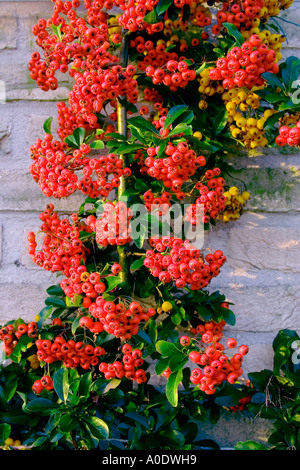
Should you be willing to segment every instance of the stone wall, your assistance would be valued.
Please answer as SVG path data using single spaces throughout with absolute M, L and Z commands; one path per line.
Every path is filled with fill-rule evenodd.
M 220 276 L 212 282 L 211 289 L 223 292 L 235 304 L 236 326 L 227 328 L 226 333 L 235 336 L 239 343 L 246 343 L 251 347 L 244 368 L 245 373 L 272 367 L 272 342 L 279 329 L 286 328 L 300 330 L 299 304 L 300 258 L 299 238 L 300 233 L 299 216 L 300 204 L 299 191 L 299 155 L 293 152 L 268 151 L 259 156 L 235 158 L 234 163 L 243 170 L 237 177 L 245 182 L 252 195 L 246 211 L 238 221 L 218 226 L 209 233 L 205 245 L 224 250 L 228 261 Z M 43 132 L 41 128 L 46 118 L 56 115 L 56 102 L 68 98 L 68 88 L 63 82 L 57 91 L 43 93 L 30 79 L 27 65 L 31 54 L 36 48 L 31 28 L 38 18 L 45 17 L 52 9 L 51 1 L 0 1 L 0 79 L 6 88 L 6 102 L 0 105 L 0 323 L 19 317 L 29 322 L 43 308 L 47 286 L 58 282 L 57 277 L 38 268 L 32 263 L 27 251 L 26 235 L 29 230 L 36 230 L 39 226 L 39 213 L 45 208 L 46 200 L 28 172 L 30 163 L 29 147 Z M 265 434 L 264 423 L 259 430 L 257 423 L 241 422 L 233 426 L 224 421 L 216 428 L 207 430 L 209 437 L 213 432 L 225 447 L 234 444 L 237 440 Z M 300 23 L 300 1 L 294 3 L 290 9 L 280 15 L 286 21 L 276 20 L 285 32 L 287 38 L 283 51 L 284 57 L 292 55 L 300 56 L 299 39 L 300 27 L 287 22 Z M 75 196 L 65 201 L 56 202 L 55 207 L 60 210 L 77 208 L 82 200 L 82 196 Z M 239 185 L 233 178 L 231 183 Z

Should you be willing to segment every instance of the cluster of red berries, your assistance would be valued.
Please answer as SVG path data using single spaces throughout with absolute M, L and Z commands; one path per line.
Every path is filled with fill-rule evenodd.
M 189 69 L 188 64 L 185 60 L 170 59 L 166 63 L 165 67 L 155 67 L 152 65 L 148 65 L 145 70 L 147 76 L 151 78 L 154 85 L 159 85 L 163 84 L 168 87 L 173 91 L 176 92 L 179 87 L 184 88 L 192 81 L 196 79 L 196 73 L 194 69 Z
M 200 322 L 196 327 L 190 327 L 190 333 L 196 338 L 200 336 L 202 343 L 206 344 L 213 342 L 213 343 L 218 342 L 222 339 L 223 335 L 223 329 L 226 323 L 223 319 L 219 322 L 211 321 L 204 322 Z M 224 302 L 220 305 L 225 308 L 229 308 L 228 302 Z
M 122 302 L 116 303 L 112 301 L 108 301 L 99 296 L 98 296 L 95 302 L 89 308 L 91 315 L 101 322 L 103 326 L 103 330 L 122 340 L 127 340 L 138 333 L 140 323 L 148 320 L 156 314 L 156 310 L 153 308 L 145 308 L 137 301 L 131 301 L 129 305 Z
M 65 138 L 73 134 L 74 130 L 79 127 L 85 129 L 85 131 L 91 131 L 90 124 L 83 119 L 80 113 L 75 113 L 73 109 L 69 108 L 62 100 L 57 103 L 57 110 L 58 126 L 59 126 L 56 130 L 61 140 L 65 140 Z M 101 127 L 101 132 L 98 136 L 96 131 L 95 139 L 103 141 L 109 133 L 117 131 L 113 124 L 96 125 L 94 119 L 94 127 L 93 132 Z
M 275 140 L 277 145 L 282 146 L 288 145 L 294 147 L 296 147 L 300 145 L 300 121 L 297 123 L 295 127 L 290 127 L 286 125 L 280 127 L 279 131 L 279 135 L 277 136 Z
M 253 20 L 260 18 L 260 13 L 265 4 L 264 0 L 245 0 L 238 3 L 222 3 L 222 10 L 216 13 L 216 17 L 219 28 L 215 28 L 213 31 L 214 34 L 219 34 L 220 30 L 223 23 L 230 23 L 236 26 L 240 30 L 250 30 L 253 25 Z
M 124 201 L 119 201 L 115 203 L 109 202 L 103 203 L 103 213 L 97 219 L 95 216 L 89 218 L 88 225 L 95 233 L 95 239 L 99 246 L 104 248 L 111 244 L 112 246 L 119 245 L 123 245 L 132 241 L 131 234 L 130 222 L 133 216 L 133 212 L 127 205 Z
M 69 102 L 71 110 L 80 121 L 86 123 L 92 129 L 99 127 L 96 114 L 101 112 L 105 102 L 109 101 L 109 104 L 116 110 L 109 115 L 111 121 L 117 121 L 117 116 L 116 109 L 118 96 L 123 96 L 132 104 L 136 103 L 138 98 L 138 93 L 137 82 L 133 77 L 136 72 L 136 68 L 132 65 L 128 65 L 125 70 L 120 65 L 116 64 L 108 69 L 104 69 L 91 67 L 91 69 L 83 72 L 77 72 L 73 75 L 75 82 L 72 89 L 69 94 Z
M 82 341 L 75 341 L 74 339 L 66 340 L 61 336 L 57 336 L 52 342 L 50 339 L 38 339 L 34 342 L 37 348 L 37 357 L 40 362 L 44 362 L 50 364 L 56 361 L 61 361 L 65 367 L 74 368 L 80 367 L 86 370 L 99 363 L 99 357 L 106 354 L 105 350 L 100 346 L 94 346 L 91 344 L 86 344 Z
M 48 390 L 46 391 L 54 390 L 53 381 L 50 376 L 45 375 L 41 377 L 41 379 L 36 380 L 33 384 L 32 389 L 35 394 L 41 394 L 44 389 Z
M 192 383 L 197 384 L 201 390 L 208 394 L 214 394 L 218 386 L 224 381 L 234 384 L 243 373 L 241 366 L 245 355 L 248 353 L 249 349 L 247 345 L 242 345 L 238 348 L 238 352 L 230 358 L 225 353 L 225 347 L 220 341 L 223 336 L 223 328 L 226 322 L 222 320 L 220 323 L 210 321 L 199 324 L 196 328 L 192 328 L 191 332 L 196 335 L 200 335 L 200 341 L 202 343 L 199 350 L 194 348 L 189 352 L 189 359 L 199 366 L 191 371 L 190 379 Z M 237 342 L 235 338 L 229 338 L 226 342 L 227 349 L 233 349 L 237 347 Z M 190 338 L 187 336 L 187 345 L 190 345 Z M 228 304 L 224 303 L 225 308 Z
M 42 48 L 44 54 L 45 60 L 41 60 L 39 52 L 33 53 L 29 64 L 31 79 L 35 80 L 42 90 L 56 89 L 58 85 L 57 79 L 55 76 L 56 71 L 63 73 L 68 72 L 70 63 L 73 63 L 74 69 L 70 69 L 70 71 L 91 62 L 97 57 L 100 66 L 104 65 L 108 62 L 116 59 L 108 53 L 109 43 L 108 24 L 107 26 L 108 13 L 102 11 L 105 2 L 107 8 L 111 8 L 108 2 L 84 0 L 87 11 L 86 19 L 78 16 L 76 10 L 80 5 L 81 1 L 77 0 L 68 1 L 54 0 L 54 10 L 52 16 L 47 20 L 42 18 L 33 26 L 32 31 L 36 38 L 37 45 Z
M 114 0 L 114 5 L 119 8 L 124 12 L 118 17 L 118 21 L 121 26 L 131 32 L 142 31 L 144 30 L 150 35 L 161 32 L 164 27 L 163 20 L 152 24 L 148 24 L 144 19 L 147 14 L 152 11 L 155 6 L 159 0 L 154 0 L 143 2 L 139 1 L 134 3 L 134 0 L 128 0 L 125 2 L 122 0 Z
M 204 156 L 197 156 L 196 152 L 190 148 L 187 142 L 181 142 L 176 145 L 170 142 L 165 149 L 165 155 L 161 158 L 157 156 L 159 149 L 158 147 L 149 147 L 147 150 L 147 156 L 144 161 L 144 166 L 146 167 L 148 175 L 158 180 L 162 181 L 165 187 L 170 189 L 175 193 L 181 193 L 183 184 L 190 179 L 190 177 L 194 175 L 198 168 L 206 164 L 206 160 Z M 142 172 L 145 171 L 144 167 L 141 168 Z
M 152 78 L 153 85 L 160 85 L 162 84 L 169 87 L 172 91 L 176 91 L 178 87 L 185 88 L 189 82 L 194 80 L 196 77 L 196 71 L 189 69 L 188 63 L 185 56 L 180 56 L 176 51 L 167 51 L 167 47 L 166 44 L 157 44 L 150 40 L 145 40 L 142 36 L 138 36 L 130 42 L 131 47 L 136 49 L 139 54 L 143 55 L 143 60 L 138 61 L 137 66 L 137 70 L 145 71 L 147 76 Z M 188 59 L 192 62 L 194 60 Z
M 52 134 L 45 134 L 43 139 L 37 139 L 34 145 L 31 146 L 31 157 L 34 161 L 29 168 L 34 180 L 38 183 L 44 195 L 51 197 L 60 198 L 69 196 L 79 189 L 83 194 L 94 198 L 101 197 L 106 198 L 113 189 L 119 186 L 121 176 L 128 177 L 132 171 L 128 168 L 124 168 L 123 161 L 112 153 L 97 158 L 93 158 L 88 156 L 91 152 L 91 146 L 83 143 L 78 149 L 70 149 L 65 143 L 54 140 Z M 76 172 L 82 173 L 82 179 L 79 178 Z
M 268 72 L 277 73 L 279 69 L 278 63 L 276 62 L 276 54 L 274 50 L 268 48 L 263 42 L 259 35 L 253 34 L 250 38 L 241 45 L 241 47 L 235 46 L 227 53 L 226 57 L 219 58 L 216 63 L 216 67 L 210 70 L 209 74 L 210 80 L 221 80 L 224 89 L 230 89 L 237 86 L 241 88 L 246 87 L 250 89 L 254 86 L 262 86 L 265 81 L 262 76 L 263 73 Z
M 96 272 L 89 273 L 85 265 L 81 264 L 77 266 L 71 266 L 69 270 L 67 279 L 63 279 L 60 283 L 60 285 L 66 295 L 74 302 L 76 295 L 80 295 L 84 296 L 82 305 L 85 309 L 89 307 L 93 299 L 96 299 L 98 296 L 106 291 L 106 285 L 103 281 L 100 274 Z
M 159 195 L 155 195 L 152 191 L 151 189 L 147 191 L 142 195 L 145 207 L 149 212 L 156 212 L 158 216 L 159 216 L 163 215 L 167 213 L 171 206 L 171 198 L 172 196 L 170 192 L 165 191 Z
M 201 223 L 209 223 L 211 219 L 216 219 L 220 213 L 225 209 L 226 201 L 224 194 L 225 179 L 221 176 L 221 171 L 218 167 L 211 170 L 206 170 L 204 175 L 207 181 L 206 182 L 200 181 L 195 184 L 194 188 L 199 194 L 194 203 L 188 206 L 185 211 L 184 220 L 189 222 L 193 225 L 197 225 Z
M 125 378 L 135 381 L 139 384 L 147 382 L 147 378 L 145 370 L 141 368 L 144 362 L 142 355 L 142 351 L 139 349 L 132 349 L 132 346 L 129 344 L 124 344 L 122 347 L 122 360 L 117 360 L 112 363 L 101 362 L 99 366 L 99 371 L 104 374 L 104 377 L 108 380 L 116 378 L 120 379 Z
M 74 173 L 74 169 L 82 166 L 81 158 L 76 159 L 76 155 L 70 155 L 66 152 L 67 146 L 64 142 L 56 141 L 51 134 L 45 134 L 42 139 L 37 139 L 30 149 L 33 162 L 30 166 L 29 169 L 34 181 L 38 183 L 44 195 L 48 197 L 52 196 L 57 198 L 66 197 L 73 193 L 76 189 L 77 177 Z
M 146 256 L 144 263 L 154 277 L 158 277 L 160 281 L 166 283 L 175 282 L 176 287 L 181 288 L 189 286 L 191 290 L 198 290 L 204 288 L 210 283 L 211 279 L 219 274 L 221 266 L 226 262 L 226 258 L 221 250 L 217 250 L 214 254 L 207 254 L 204 260 L 201 251 L 197 249 L 187 240 L 183 241 L 182 239 L 170 237 L 164 237 L 160 238 L 153 238 L 149 240 L 149 244 L 153 248 L 146 251 Z
M 0 329 L 0 339 L 2 343 L 1 347 L 5 354 L 9 357 L 18 343 L 20 337 L 26 334 L 31 338 L 35 338 L 37 335 L 36 331 L 37 329 L 37 322 L 29 322 L 28 324 L 22 323 L 18 325 L 16 329 L 13 324 L 9 324 L 4 326 Z
M 29 232 L 27 238 L 29 243 L 28 252 L 35 264 L 44 268 L 45 270 L 54 272 L 61 271 L 64 275 L 68 276 L 71 268 L 78 268 L 82 260 L 85 260 L 90 251 L 82 242 L 79 237 L 79 232 L 84 231 L 90 234 L 90 230 L 83 221 L 77 223 L 77 221 L 70 222 L 67 218 L 60 219 L 54 209 L 53 204 L 48 204 L 46 209 L 39 215 L 42 222 L 40 229 L 44 234 L 42 247 L 37 251 L 37 244 L 35 232 Z M 78 218 L 77 213 L 70 216 L 74 219 Z

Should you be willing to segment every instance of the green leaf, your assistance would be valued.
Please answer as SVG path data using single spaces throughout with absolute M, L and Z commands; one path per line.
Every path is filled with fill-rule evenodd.
M 130 118 L 128 121 L 128 125 L 129 127 L 133 126 L 143 131 L 147 131 L 154 134 L 159 134 L 159 133 L 155 126 L 151 123 L 145 119 L 140 116 L 135 116 L 137 117 Z
M 63 433 L 68 433 L 72 431 L 76 428 L 78 421 L 73 417 L 69 414 L 63 414 L 60 418 L 57 424 L 57 425 Z
M 156 343 L 156 349 L 162 356 L 167 357 L 171 357 L 175 354 L 179 354 L 177 353 L 181 351 L 174 345 L 175 344 L 162 340 L 161 340 Z
M 164 130 L 165 130 L 183 113 L 188 110 L 188 106 L 186 105 L 179 105 L 172 107 L 169 111 L 166 117 L 166 119 L 164 125 Z
M 52 23 L 51 27 L 54 33 L 57 37 L 59 40 L 60 41 L 62 40 L 61 25 L 61 24 L 57 26 L 53 24 Z
M 238 46 L 241 46 L 245 41 L 242 35 L 239 31 L 236 26 L 230 23 L 225 22 L 224 24 L 223 22 L 223 26 L 227 29 L 228 33 L 236 39 L 236 42 Z
M 179 370 L 171 373 L 168 379 L 166 387 L 166 395 L 169 402 L 172 406 L 176 407 L 178 404 L 178 387 L 181 381 L 183 376 L 182 369 Z
M 249 441 L 242 442 L 238 442 L 234 447 L 234 450 L 268 450 L 268 447 L 264 445 L 254 441 L 249 440 Z
M 22 335 L 24 336 L 21 336 L 13 350 L 13 351 L 10 356 L 11 361 L 16 362 L 20 362 L 20 361 L 22 357 L 22 352 L 26 352 L 27 350 L 27 345 L 32 342 L 32 339 L 26 335 Z
M 52 285 L 54 286 L 50 286 L 46 291 L 50 296 L 62 296 L 64 295 L 64 291 L 63 290 L 60 286 L 61 285 Z
M 145 256 L 141 256 L 141 258 L 136 260 L 130 265 L 130 269 L 131 271 L 135 271 L 139 269 L 143 266 L 144 266 L 144 264 Z
M 43 323 L 51 314 L 53 310 L 53 306 L 48 306 L 46 307 L 45 307 L 40 311 L 38 315 L 39 319 L 37 323 L 38 328 L 41 328 L 43 324 Z
M 119 276 L 108 276 L 110 277 L 106 277 L 105 280 L 107 286 L 107 290 L 108 292 L 112 290 L 116 287 L 121 283 L 121 280 Z
M 89 373 L 84 374 L 80 379 L 79 389 L 78 390 L 79 396 L 84 397 L 88 397 L 89 395 L 90 388 L 92 383 L 92 376 L 91 372 L 87 372 Z
M 104 142 L 101 140 L 97 140 L 93 142 L 90 145 L 91 148 L 94 149 L 103 149 L 105 146 Z
M 66 307 L 66 304 L 64 300 L 59 298 L 53 297 L 49 297 L 45 299 L 45 303 L 47 306 L 62 307 Z
M 148 13 L 143 19 L 147 24 L 154 24 L 159 22 L 160 20 L 156 12 L 156 10 L 154 7 L 153 10 Z
M 56 392 L 59 398 L 65 403 L 66 403 L 69 391 L 68 371 L 69 370 L 64 367 L 60 368 L 55 374 L 53 378 L 53 385 Z
M 120 145 L 117 150 L 117 153 L 122 155 L 134 152 L 143 148 L 143 145 L 139 144 L 132 144 L 126 143 Z
M 35 398 L 26 405 L 25 410 L 27 412 L 33 413 L 37 413 L 50 414 L 53 409 L 57 408 L 57 405 L 50 400 L 45 398 Z
M 84 421 L 92 436 L 96 439 L 107 439 L 109 435 L 109 429 L 107 424 L 101 419 L 95 416 L 90 416 L 92 417 L 84 418 Z
M 164 430 L 160 431 L 159 435 L 162 440 L 163 438 L 163 442 L 164 442 L 172 446 L 176 446 L 176 448 L 182 448 L 183 445 L 184 447 L 185 441 L 185 437 L 180 431 L 173 429 L 170 430 Z
M 150 429 L 149 426 L 149 425 L 145 417 L 136 412 L 129 412 L 125 414 L 125 418 L 129 418 L 131 420 L 135 423 L 137 422 L 143 427 L 148 430 Z
M 1 424 L 0 425 L 0 445 L 4 445 L 5 441 L 9 436 L 10 438 L 11 431 L 11 427 L 9 424 L 5 423 Z
M 156 11 L 158 15 L 162 15 L 163 13 L 167 11 L 167 10 L 173 2 L 173 0 L 160 0 L 158 4 L 156 6 Z
M 284 89 L 284 87 L 282 83 L 276 75 L 270 72 L 266 72 L 262 74 L 262 78 L 264 78 L 271 86 L 275 87 L 279 87 L 280 89 Z
M 51 124 L 53 120 L 53 117 L 50 117 L 44 122 L 43 127 L 44 131 L 48 134 L 51 134 Z
M 283 112 L 276 112 L 276 113 L 272 115 L 267 118 L 264 124 L 264 129 L 272 129 L 274 126 L 285 113 L 285 111 L 281 111 Z
M 213 129 L 215 134 L 217 135 L 221 133 L 225 127 L 228 121 L 228 112 L 225 107 L 224 109 L 221 108 L 217 114 L 214 120 L 214 124 Z
M 295 81 L 299 78 L 300 68 L 300 62 L 299 58 L 294 56 L 291 56 L 286 59 L 284 63 L 281 64 L 280 69 L 281 67 L 281 72 L 282 78 L 287 90 L 290 91 L 292 90 L 292 86 L 294 81 Z
M 170 358 L 166 357 L 161 359 L 155 364 L 155 371 L 157 375 L 160 375 L 168 368 L 169 364 L 169 359 Z
M 76 331 L 79 326 L 79 322 L 81 317 L 77 317 L 72 321 L 71 330 L 73 335 L 74 335 Z
M 188 125 L 184 122 L 182 122 L 175 126 L 174 129 L 171 130 L 168 135 L 167 138 L 183 133 L 185 135 L 192 135 L 193 133 L 191 126 Z
M 84 128 L 78 127 L 73 131 L 73 135 L 75 139 L 79 146 L 84 143 L 85 137 L 86 132 Z

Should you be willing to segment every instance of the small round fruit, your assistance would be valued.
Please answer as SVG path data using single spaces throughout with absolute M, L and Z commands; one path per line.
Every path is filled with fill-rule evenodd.
M 163 303 L 161 307 L 164 312 L 168 312 L 168 311 L 172 310 L 173 306 L 171 302 L 167 301 L 163 302 Z

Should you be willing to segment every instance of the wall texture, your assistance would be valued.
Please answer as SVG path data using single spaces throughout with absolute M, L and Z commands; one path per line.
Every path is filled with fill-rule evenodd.
M 211 289 L 223 292 L 235 305 L 236 325 L 226 330 L 227 335 L 234 335 L 240 343 L 246 343 L 251 347 L 245 362 L 244 373 L 272 367 L 272 342 L 279 329 L 285 328 L 300 330 L 299 306 L 300 302 L 299 282 L 300 278 L 300 234 L 299 213 L 300 207 L 299 154 L 267 150 L 263 155 L 235 158 L 234 164 L 243 170 L 238 178 L 245 181 L 252 197 L 243 216 L 238 221 L 218 226 L 209 233 L 205 245 L 224 250 L 228 261 L 220 276 L 212 282 Z M 45 17 L 52 9 L 51 1 L 0 1 L 0 80 L 6 84 L 6 102 L 0 105 L 0 323 L 19 317 L 29 321 L 43 308 L 47 286 L 58 282 L 57 277 L 34 266 L 27 252 L 26 232 L 39 228 L 39 213 L 44 209 L 47 201 L 27 170 L 30 164 L 29 147 L 43 133 L 42 126 L 46 118 L 56 115 L 56 102 L 68 98 L 68 88 L 62 84 L 57 91 L 44 93 L 30 80 L 27 65 L 31 54 L 36 48 L 31 28 L 38 18 Z M 202 430 L 207 437 L 215 436 L 222 445 L 229 447 L 239 440 L 265 437 L 267 423 L 243 419 L 233 425 L 231 417 L 228 422 L 226 415 L 217 427 Z M 295 55 L 300 57 L 299 39 L 300 27 L 277 18 L 287 37 L 283 52 L 284 57 Z M 289 10 L 279 15 L 285 20 L 300 24 L 300 2 L 296 1 Z M 60 210 L 77 208 L 84 197 L 75 196 L 66 201 L 56 202 L 55 208 Z M 239 181 L 231 180 L 238 185 Z

